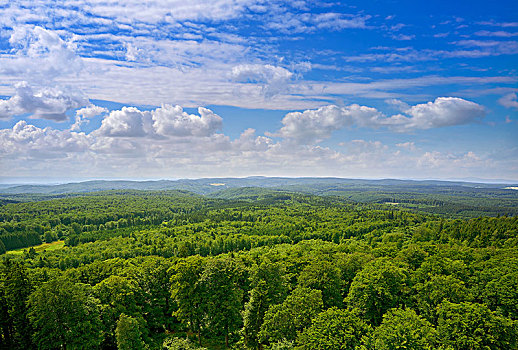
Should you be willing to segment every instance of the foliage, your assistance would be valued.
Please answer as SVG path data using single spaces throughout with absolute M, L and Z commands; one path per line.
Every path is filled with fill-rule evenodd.
M 206 348 L 197 346 L 191 342 L 188 338 L 183 339 L 181 338 L 169 338 L 164 341 L 162 348 L 164 350 L 206 350 Z
M 272 343 L 284 340 L 292 341 L 296 339 L 298 333 L 311 324 L 311 320 L 322 310 L 323 305 L 321 291 L 302 287 L 299 287 L 290 294 L 282 304 L 274 305 L 269 308 L 265 316 L 263 324 L 259 333 L 259 338 L 261 342 L 267 342 Z
M 389 260 L 385 259 L 377 259 L 365 266 L 365 268 L 358 273 L 353 280 L 346 301 L 350 308 L 358 308 L 367 320 L 376 326 L 380 324 L 383 315 L 388 309 L 403 305 L 409 277 L 407 270 L 398 266 Z
M 117 343 L 117 350 L 141 350 L 145 349 L 145 345 L 143 341 L 142 341 L 139 323 L 136 319 L 130 316 L 124 315 L 126 314 L 121 314 L 117 322 L 117 326 L 115 332 Z
M 451 347 L 455 349 L 513 349 L 517 345 L 518 335 L 518 330 L 516 322 L 500 316 L 493 312 L 486 305 L 467 302 L 456 304 L 447 301 L 439 306 L 439 311 L 438 332 L 440 340 L 446 347 Z
M 176 191 L 143 192 L 139 191 L 102 192 L 4 205 L 0 206 L 0 238 L 31 235 L 40 240 L 62 240 L 17 251 L 10 250 L 0 265 L 0 348 L 116 348 L 118 333 L 121 342 L 137 342 L 131 347 L 161 348 L 163 344 L 185 348 L 195 346 L 179 338 L 186 335 L 209 348 L 286 349 L 297 348 L 395 348 L 411 343 L 413 348 L 465 349 L 472 348 L 506 349 L 515 346 L 518 312 L 518 218 L 510 216 L 459 219 L 457 214 L 439 217 L 392 204 L 372 203 L 385 194 L 367 193 L 360 204 L 332 196 L 323 197 L 277 190 L 241 189 L 220 193 L 214 199 Z M 400 193 L 388 200 L 406 200 L 405 206 L 420 205 L 412 195 Z M 429 195 L 427 205 L 447 208 L 446 200 Z
M 259 345 L 258 334 L 263 323 L 265 314 L 270 306 L 281 302 L 285 296 L 286 292 L 286 282 L 284 276 L 284 272 L 280 263 L 273 263 L 268 259 L 266 259 L 259 264 L 254 265 L 251 269 L 250 278 L 252 288 L 249 293 L 249 301 L 244 305 L 243 320 L 243 333 L 245 345 L 250 348 L 257 348 Z
M 3 311 L 3 322 L 4 320 L 3 335 L 7 346 L 24 348 L 28 348 L 32 347 L 31 338 L 26 336 L 33 331 L 28 319 L 27 300 L 33 289 L 33 285 L 29 279 L 27 268 L 22 263 L 9 260 L 5 260 L 0 267 L 0 299 L 4 308 Z
M 330 262 L 323 260 L 317 260 L 306 267 L 300 274 L 298 278 L 298 283 L 301 287 L 305 287 L 313 289 L 317 289 L 322 292 L 322 296 L 324 308 L 334 307 L 338 307 L 342 306 L 343 298 L 341 294 L 341 288 L 340 271 Z
M 359 349 L 363 342 L 365 336 L 370 332 L 370 327 L 359 317 L 352 311 L 334 308 L 330 308 L 316 316 L 311 325 L 304 330 L 298 337 L 297 341 L 301 349 L 316 350 L 324 350 Z
M 380 326 L 373 332 L 371 341 L 370 341 L 372 349 L 379 350 L 397 350 L 402 349 L 425 350 L 436 349 L 436 331 L 430 323 L 420 316 L 415 313 L 412 309 L 391 309 L 383 316 L 383 320 Z
M 95 348 L 99 346 L 102 340 L 101 323 L 99 315 L 99 301 L 92 296 L 91 288 L 83 284 L 75 284 L 63 278 L 51 280 L 40 285 L 30 296 L 28 301 L 29 309 L 29 319 L 34 329 L 33 340 L 39 349 L 51 349 L 63 347 L 72 348 Z
M 243 295 L 242 285 L 239 284 L 243 270 L 232 260 L 228 259 L 211 259 L 207 264 L 200 278 L 203 292 L 206 296 L 206 306 L 207 328 L 216 334 L 224 334 L 226 347 L 230 344 L 228 338 L 229 334 L 237 330 L 241 325 L 241 310 Z

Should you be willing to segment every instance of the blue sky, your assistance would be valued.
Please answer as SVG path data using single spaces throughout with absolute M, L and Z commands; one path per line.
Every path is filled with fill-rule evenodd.
M 75 180 L 97 178 L 125 178 L 138 179 L 266 175 L 273 176 L 331 176 L 365 178 L 461 179 L 466 178 L 518 180 L 518 4 L 514 1 L 485 2 L 479 1 L 419 1 L 321 1 L 194 0 L 106 1 L 96 0 L 53 1 L 0 0 L 0 169 L 2 182 Z

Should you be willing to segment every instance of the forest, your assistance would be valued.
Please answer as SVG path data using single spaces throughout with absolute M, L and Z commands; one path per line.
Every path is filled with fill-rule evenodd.
M 26 194 L 2 198 L 0 212 L 0 348 L 9 349 L 355 349 L 518 349 L 518 231 L 517 202 L 514 194 L 499 199 L 494 189 L 485 189 L 484 195 L 395 192 L 390 193 L 350 191 L 343 195 L 344 188 L 315 192 L 258 188 L 236 188 L 208 196 L 184 190 L 119 190 L 53 195 Z

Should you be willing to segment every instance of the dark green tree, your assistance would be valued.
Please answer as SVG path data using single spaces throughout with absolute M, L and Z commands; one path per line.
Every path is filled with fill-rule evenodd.
M 32 283 L 29 279 L 26 267 L 21 263 L 6 259 L 2 264 L 0 272 L 2 276 L 2 292 L 7 312 L 10 335 L 8 337 L 12 342 L 11 346 L 27 349 L 33 345 L 30 337 L 32 330 L 28 317 L 28 312 L 26 304 L 29 297 L 33 289 Z
M 93 349 L 98 347 L 102 340 L 102 325 L 99 315 L 99 301 L 93 297 L 89 285 L 75 284 L 64 278 L 58 278 L 42 284 L 31 294 L 28 301 L 29 311 L 29 319 L 34 329 L 33 340 L 39 349 L 74 348 L 88 348 Z
M 138 323 L 140 331 L 144 337 L 147 332 L 145 325 L 145 321 L 142 316 L 142 300 L 139 289 L 135 281 L 127 278 L 113 275 L 103 280 L 94 287 L 94 291 L 101 304 L 101 318 L 104 325 L 104 344 L 108 346 L 112 346 L 116 344 L 115 329 L 122 314 L 130 317 Z
M 130 267 L 124 272 L 127 277 L 136 282 L 140 295 L 143 299 L 143 314 L 149 329 L 155 331 L 160 332 L 168 329 L 172 320 L 171 314 L 173 313 L 171 298 L 171 274 L 169 270 L 172 266 L 171 261 L 162 257 L 150 256 L 151 257 L 140 258 L 136 259 L 133 266 Z

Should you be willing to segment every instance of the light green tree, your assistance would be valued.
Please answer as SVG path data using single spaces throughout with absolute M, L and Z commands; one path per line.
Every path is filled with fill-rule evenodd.
M 340 271 L 334 265 L 327 261 L 323 260 L 316 260 L 316 261 L 307 266 L 301 273 L 298 278 L 298 284 L 302 287 L 321 290 L 323 300 L 324 308 L 334 307 L 341 307 L 343 304 L 343 298 L 341 294 L 341 288 Z
M 206 296 L 206 309 L 209 327 L 215 334 L 223 333 L 225 337 L 225 343 L 228 348 L 229 344 L 229 333 L 233 332 L 241 326 L 242 322 L 241 310 L 243 295 L 239 282 L 242 272 L 240 268 L 230 259 L 211 259 L 207 263 L 203 272 L 200 278 L 200 282 L 203 290 Z
M 264 321 L 259 334 L 259 339 L 262 343 L 266 342 L 273 343 L 283 340 L 294 341 L 298 333 L 311 324 L 311 320 L 323 309 L 322 294 L 321 290 L 315 290 L 299 287 L 290 294 L 282 304 L 274 305 L 269 308 L 265 316 Z
M 427 350 L 436 349 L 436 332 L 431 323 L 420 316 L 410 309 L 391 309 L 383 316 L 383 320 L 380 326 L 373 332 L 370 343 L 370 347 L 375 350 L 401 350 L 405 349 L 420 350 Z
M 518 330 L 516 322 L 507 318 L 502 317 L 491 311 L 486 305 L 467 302 L 456 304 L 445 301 L 438 308 L 438 333 L 441 345 L 445 348 L 452 349 L 466 350 L 499 349 L 515 349 L 518 339 Z
M 300 334 L 297 340 L 301 350 L 329 350 L 358 349 L 362 344 L 364 339 L 370 331 L 370 327 L 357 315 L 352 311 L 335 308 L 330 308 L 316 316 L 311 325 Z
M 128 316 L 122 313 L 117 321 L 117 325 L 115 331 L 116 341 L 118 350 L 142 350 L 146 348 L 141 336 L 141 333 L 139 323 L 134 317 Z
M 171 288 L 171 296 L 177 305 L 177 309 L 174 315 L 178 317 L 181 321 L 187 324 L 191 330 L 197 334 L 199 345 L 202 345 L 201 335 L 205 324 L 205 318 L 207 314 L 207 292 L 203 283 L 201 283 L 201 277 L 205 268 L 205 262 L 200 256 L 192 256 L 180 260 L 172 267 Z
M 367 264 L 354 278 L 347 297 L 345 300 L 350 308 L 358 308 L 365 318 L 375 326 L 380 324 L 383 315 L 388 309 L 396 307 L 403 303 L 405 295 L 407 291 L 408 274 L 407 270 L 398 266 L 392 262 L 386 259 L 377 259 Z
M 245 345 L 250 348 L 258 348 L 260 345 L 258 341 L 258 335 L 266 313 L 270 305 L 276 304 L 281 302 L 285 296 L 287 290 L 283 266 L 278 263 L 273 263 L 266 258 L 261 264 L 252 266 L 250 279 L 252 288 L 249 293 L 249 300 L 245 305 L 243 315 L 243 334 Z

